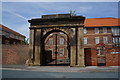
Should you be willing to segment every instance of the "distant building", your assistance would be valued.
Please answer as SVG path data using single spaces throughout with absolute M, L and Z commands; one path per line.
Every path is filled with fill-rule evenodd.
M 24 43 L 25 39 L 25 36 L 20 34 L 20 33 L 17 32 L 12 30 L 13 29 L 10 29 L 5 26 L 0 24 L 0 35 L 1 39 L 0 37 L 0 43 L 3 44 L 19 44 Z

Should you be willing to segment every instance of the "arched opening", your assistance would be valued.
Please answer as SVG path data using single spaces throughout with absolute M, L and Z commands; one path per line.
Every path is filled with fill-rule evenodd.
M 44 52 L 42 53 L 43 57 L 42 55 L 43 59 L 42 58 L 43 63 L 42 61 L 43 65 L 55 66 L 53 65 L 58 66 L 69 66 L 70 64 L 70 52 L 69 39 L 68 35 L 64 32 L 60 30 L 54 30 L 47 32 L 43 37 L 44 41 L 43 46 L 43 50 Z

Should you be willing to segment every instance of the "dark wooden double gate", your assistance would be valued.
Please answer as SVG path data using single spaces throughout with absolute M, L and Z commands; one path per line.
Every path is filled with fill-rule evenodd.
M 69 52 L 68 49 L 69 51 L 68 47 L 69 49 L 68 45 L 65 45 L 68 43 L 68 39 L 65 39 L 68 37 L 64 37 L 64 42 L 63 43 L 65 44 L 60 45 L 60 34 L 58 34 L 59 32 L 56 33 L 55 31 L 53 38 L 54 43 L 53 41 L 54 44 L 52 45 L 47 45 L 47 47 L 50 47 L 50 50 L 47 50 L 45 47 L 45 56 L 44 54 L 45 58 L 45 65 L 54 65 L 52 66 L 56 65 L 54 66 L 59 65 L 69 65 L 70 64 L 69 60 L 70 62 L 70 56 L 67 55 L 71 54 L 67 52 Z M 63 53 L 65 54 L 61 54 L 60 49 L 61 48 L 63 49 Z

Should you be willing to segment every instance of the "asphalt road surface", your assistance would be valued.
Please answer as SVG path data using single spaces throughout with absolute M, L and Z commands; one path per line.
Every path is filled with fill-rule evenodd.
M 2 70 L 2 77 L 5 78 L 118 78 L 118 72 L 49 72 L 35 71 L 21 70 L 9 70 L 6 69 Z

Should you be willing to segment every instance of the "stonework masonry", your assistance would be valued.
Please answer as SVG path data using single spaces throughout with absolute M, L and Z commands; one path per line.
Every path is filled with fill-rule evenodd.
M 57 32 L 64 32 L 69 38 L 69 45 L 70 49 L 68 49 L 70 53 L 69 52 L 70 56 L 70 66 L 85 66 L 84 63 L 84 55 L 83 38 L 83 30 L 85 17 L 79 16 L 69 16 L 71 15 L 69 14 L 66 15 L 70 15 L 66 17 L 65 15 L 67 14 L 62 14 L 60 15 L 56 14 L 58 15 L 48 15 L 46 18 L 44 15 L 44 18 L 36 19 L 29 20 L 29 23 L 31 23 L 30 30 L 30 53 L 29 51 L 30 56 L 29 61 L 29 65 L 45 65 L 46 63 L 45 55 L 46 57 L 44 46 L 45 46 L 44 41 L 50 33 Z M 56 51 L 55 53 L 57 54 L 58 52 Z

